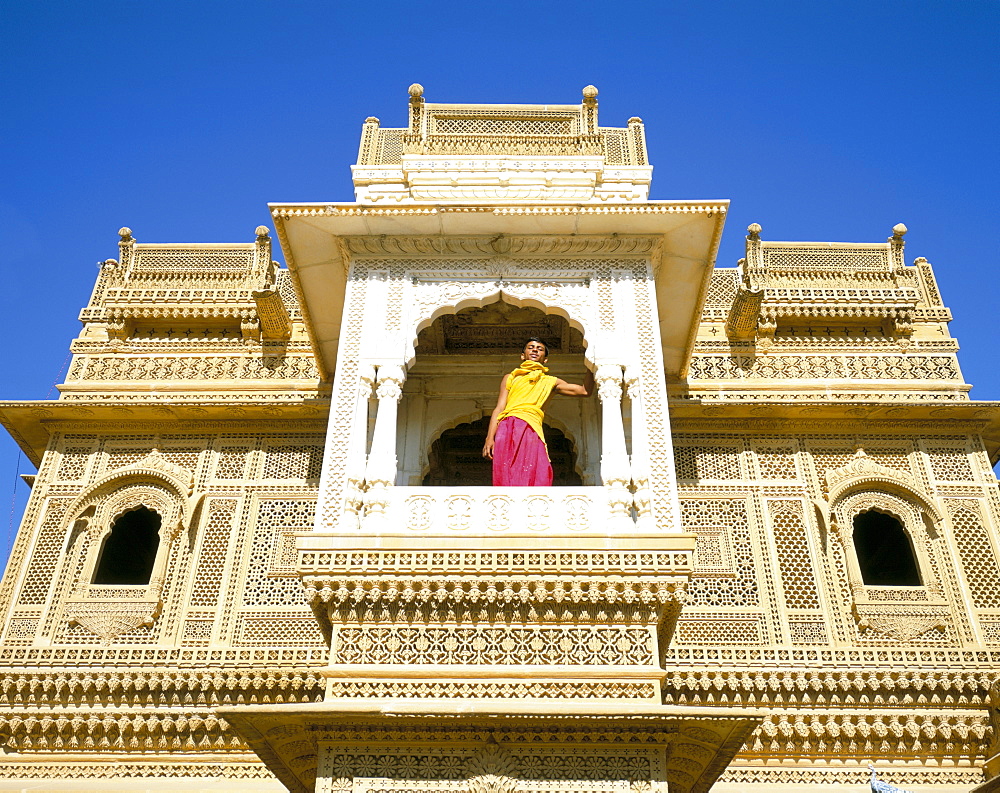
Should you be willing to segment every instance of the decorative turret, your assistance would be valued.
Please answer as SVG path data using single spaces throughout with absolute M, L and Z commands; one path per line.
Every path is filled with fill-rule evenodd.
M 426 103 L 423 86 L 415 83 L 409 87 L 408 128 L 381 128 L 378 118 L 369 117 L 364 124 L 357 165 L 353 169 L 357 200 L 362 203 L 435 202 L 479 203 L 514 200 L 569 202 L 634 202 L 647 200 L 652 169 L 647 160 L 642 119 L 631 117 L 626 128 L 603 128 L 598 126 L 597 87 L 585 86 L 581 105 L 494 105 Z

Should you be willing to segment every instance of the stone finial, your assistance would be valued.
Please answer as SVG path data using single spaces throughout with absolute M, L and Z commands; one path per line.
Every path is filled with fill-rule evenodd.
M 582 89 L 582 93 L 585 100 L 594 100 L 598 94 L 598 90 L 595 86 L 591 85 L 587 85 Z
M 424 89 L 422 85 L 418 83 L 414 83 L 409 86 L 408 91 L 410 97 L 415 98 L 421 97 L 424 93 Z
M 630 125 L 639 124 L 643 123 L 641 118 L 639 117 L 633 117 L 629 118 L 627 123 Z
M 903 223 L 898 223 L 892 227 L 893 237 L 897 239 L 901 239 L 908 231 L 907 227 Z
M 255 228 L 255 233 L 258 241 L 263 241 L 269 239 L 269 228 L 265 226 L 261 225 Z
M 748 235 L 750 239 L 755 240 L 759 240 L 762 229 L 761 225 L 757 223 L 751 223 L 747 228 Z
M 132 240 L 132 230 L 127 227 L 123 227 L 118 230 L 118 234 L 122 242 L 128 242 Z
M 380 123 L 380 119 L 376 117 L 370 116 L 365 119 L 365 124 L 372 124 L 378 126 Z

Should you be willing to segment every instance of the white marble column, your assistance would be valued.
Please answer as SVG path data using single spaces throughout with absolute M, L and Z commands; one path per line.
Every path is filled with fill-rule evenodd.
M 369 404 L 375 379 L 375 366 L 362 362 L 359 367 L 358 384 L 351 435 L 348 442 L 347 484 L 345 496 L 345 529 L 359 529 L 364 507 L 364 494 L 367 460 L 366 452 Z
M 609 504 L 609 527 L 613 529 L 630 529 L 634 525 L 631 518 L 632 496 L 629 490 L 631 475 L 626 445 L 621 405 L 623 377 L 622 367 L 617 364 L 600 364 L 595 375 L 602 407 L 602 440 L 601 473 Z
M 397 471 L 396 445 L 398 404 L 402 394 L 402 386 L 405 380 L 405 372 L 402 366 L 395 364 L 378 366 L 376 381 L 376 394 L 378 405 L 371 449 L 368 458 L 365 478 L 367 489 L 365 496 L 365 522 L 377 524 L 385 521 L 389 503 L 389 489 L 394 485 Z
M 652 512 L 649 479 L 649 447 L 645 409 L 643 403 L 639 366 L 632 364 L 625 367 L 625 383 L 632 408 L 632 452 L 630 460 L 630 467 L 633 489 L 633 503 L 636 515 L 636 529 L 650 531 L 655 530 L 655 523 Z

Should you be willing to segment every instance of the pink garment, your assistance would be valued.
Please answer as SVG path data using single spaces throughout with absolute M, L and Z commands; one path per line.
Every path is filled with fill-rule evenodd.
M 553 473 L 545 445 L 536 432 L 522 419 L 513 416 L 509 416 L 501 420 L 497 428 L 493 453 L 493 486 L 552 486 Z

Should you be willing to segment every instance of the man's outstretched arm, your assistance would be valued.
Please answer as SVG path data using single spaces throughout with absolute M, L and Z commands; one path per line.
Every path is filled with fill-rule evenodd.
M 584 381 L 583 385 L 568 383 L 560 379 L 557 381 L 553 389 L 558 395 L 581 397 L 588 397 L 595 393 L 596 387 L 593 372 L 588 369 Z
M 492 413 L 487 436 L 482 452 L 483 456 L 489 459 L 493 459 L 493 451 L 498 423 L 498 415 L 505 409 L 508 395 L 507 382 L 510 376 L 509 374 L 502 377 L 497 403 Z

